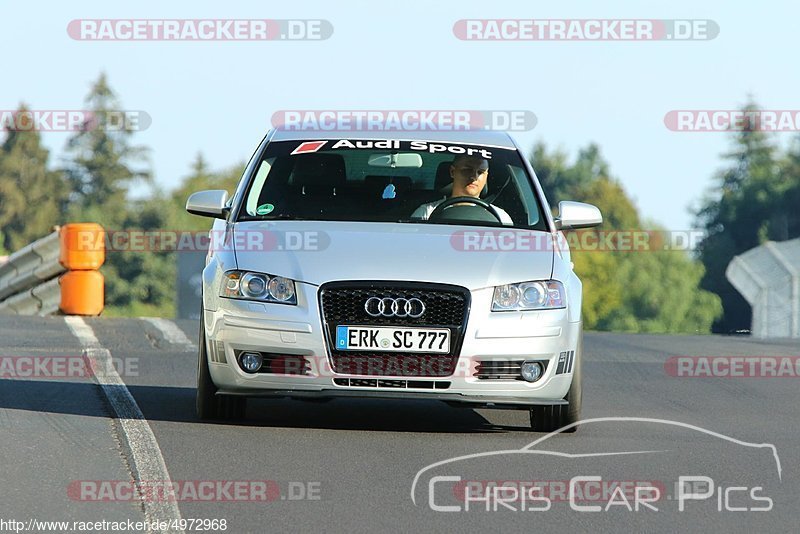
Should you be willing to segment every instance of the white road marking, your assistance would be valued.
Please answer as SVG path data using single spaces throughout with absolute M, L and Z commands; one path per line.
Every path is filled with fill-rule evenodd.
M 93 369 L 101 369 L 105 372 L 95 374 L 95 378 L 109 401 L 118 418 L 123 435 L 129 446 L 132 455 L 131 466 L 137 484 L 147 481 L 159 481 L 167 487 L 172 486 L 170 477 L 160 449 L 152 430 L 132 395 L 113 366 L 109 350 L 102 347 L 92 329 L 80 316 L 67 316 L 64 321 L 81 343 Z M 156 521 L 164 522 L 181 521 L 181 516 L 176 502 L 145 500 L 143 502 L 146 521 L 152 523 Z
M 198 348 L 174 322 L 163 318 L 145 317 L 141 317 L 141 319 L 147 321 L 158 329 L 169 343 L 175 345 L 183 347 L 188 351 L 194 351 Z

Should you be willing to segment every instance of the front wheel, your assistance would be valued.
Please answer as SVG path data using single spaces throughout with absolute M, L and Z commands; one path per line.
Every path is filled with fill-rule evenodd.
M 211 379 L 207 355 L 205 332 L 201 319 L 198 347 L 198 365 L 196 399 L 196 410 L 198 417 L 202 420 L 214 420 L 239 419 L 244 417 L 246 408 L 246 397 L 222 395 L 217 395 L 217 388 Z
M 565 398 L 569 403 L 568 405 L 553 405 L 535 406 L 530 409 L 531 430 L 539 432 L 552 432 L 570 424 L 580 421 L 582 402 L 582 343 L 582 334 L 576 350 L 576 361 L 571 386 Z M 578 425 L 562 431 L 566 433 L 572 433 L 577 431 Z

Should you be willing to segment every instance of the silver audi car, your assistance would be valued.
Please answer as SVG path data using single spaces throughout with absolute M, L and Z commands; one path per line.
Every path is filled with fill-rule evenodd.
M 582 286 L 574 272 L 563 230 L 592 227 L 603 222 L 597 207 L 576 202 L 560 201 L 558 217 L 553 217 L 531 166 L 508 134 L 497 132 L 293 132 L 277 129 L 268 133 L 252 156 L 233 196 L 219 189 L 191 194 L 185 207 L 190 213 L 214 218 L 203 281 L 197 384 L 197 411 L 206 420 L 244 417 L 247 397 L 275 396 L 311 400 L 351 397 L 440 400 L 454 405 L 529 410 L 533 430 L 551 431 L 578 420 L 581 407 L 582 332 L 581 312 Z

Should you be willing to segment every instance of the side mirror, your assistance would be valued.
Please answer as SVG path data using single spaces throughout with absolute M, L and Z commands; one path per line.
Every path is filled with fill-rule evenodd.
M 559 203 L 559 217 L 555 219 L 556 228 L 560 230 L 587 228 L 593 227 L 602 224 L 603 220 L 601 212 L 596 206 L 585 203 L 570 201 L 563 201 Z
M 187 212 L 196 215 L 225 219 L 229 210 L 226 205 L 228 198 L 228 193 L 224 190 L 206 190 L 194 193 L 188 198 L 186 205 Z

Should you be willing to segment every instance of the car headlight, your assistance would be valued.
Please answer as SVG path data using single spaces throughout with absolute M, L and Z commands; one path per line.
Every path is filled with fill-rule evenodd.
M 562 283 L 554 280 L 547 281 L 535 281 L 504 285 L 495 287 L 492 305 L 492 311 L 513 311 L 530 310 L 557 309 L 566 307 L 565 289 Z
M 220 296 L 226 298 L 252 300 L 297 305 L 294 280 L 262 273 L 242 271 L 228 271 L 224 276 Z

